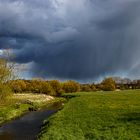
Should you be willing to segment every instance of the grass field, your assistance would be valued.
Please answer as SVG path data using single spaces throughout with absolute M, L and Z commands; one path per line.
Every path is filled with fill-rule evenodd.
M 80 95 L 80 97 L 76 97 L 69 100 L 69 102 L 65 105 L 63 109 L 57 113 L 48 120 L 45 121 L 41 132 L 39 136 L 39 140 L 140 140 L 140 90 L 131 90 L 129 91 L 123 91 L 107 92 L 85 93 L 75 93 L 75 95 Z

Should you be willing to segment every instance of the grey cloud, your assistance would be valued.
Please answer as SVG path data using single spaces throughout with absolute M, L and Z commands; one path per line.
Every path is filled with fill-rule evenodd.
M 139 76 L 139 74 L 132 74 L 134 73 L 138 73 L 139 63 L 135 67 L 137 59 L 139 61 L 140 47 L 140 39 L 139 41 L 140 31 L 139 27 L 140 21 L 139 15 L 140 9 L 140 0 L 114 0 L 116 1 L 108 0 L 105 1 L 101 0 L 78 0 L 74 1 L 64 0 L 13 0 L 0 0 L 0 48 L 3 49 L 7 47 L 13 48 L 16 56 L 15 61 L 19 63 L 26 63 L 33 62 L 32 73 L 33 76 L 40 76 L 48 78 L 54 77 L 62 79 L 73 79 L 80 80 L 93 79 L 107 75 L 114 75 L 119 73 L 123 73 L 129 76 L 135 77 L 135 75 Z

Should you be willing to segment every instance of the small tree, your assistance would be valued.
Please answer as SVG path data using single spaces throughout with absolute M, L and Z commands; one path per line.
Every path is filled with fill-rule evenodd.
M 101 86 L 102 90 L 107 91 L 114 91 L 116 89 L 116 85 L 114 80 L 110 77 L 111 78 L 107 78 L 102 81 Z
M 71 81 L 68 81 L 64 83 L 63 84 L 63 89 L 65 93 L 69 93 L 76 92 L 80 91 L 80 87 L 79 83 L 78 83 L 74 81 L 69 80 Z
M 53 80 L 49 82 L 54 91 L 56 95 L 56 96 L 60 96 L 63 91 L 62 88 L 62 84 L 57 80 Z
M 26 85 L 24 81 L 25 80 L 13 80 L 15 81 L 11 81 L 10 84 L 10 85 L 12 89 L 15 93 L 21 93 L 25 91 L 26 89 Z
M 35 79 L 34 81 L 34 79 L 30 81 L 30 91 L 34 93 L 41 93 L 42 87 L 42 81 L 38 80 Z
M 40 94 L 41 93 L 50 95 L 55 96 L 55 92 L 49 83 L 45 81 L 42 81 L 41 84 Z
M 8 65 L 7 61 L 4 59 L 0 58 L 0 81 L 1 83 L 5 83 L 9 80 L 10 80 L 12 73 L 12 71 Z
M 8 84 L 8 82 L 11 78 L 12 73 L 12 69 L 8 66 L 8 62 L 4 59 L 0 58 L 0 100 L 2 100 L 6 99 L 7 95 L 8 97 L 11 92 L 10 88 Z
M 93 84 L 90 86 L 92 91 L 96 91 L 97 90 L 95 84 Z
M 84 92 L 91 92 L 92 90 L 89 84 L 84 84 L 82 85 L 81 86 L 81 91 Z

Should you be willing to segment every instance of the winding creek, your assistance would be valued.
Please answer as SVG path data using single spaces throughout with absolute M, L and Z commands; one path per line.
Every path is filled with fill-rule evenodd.
M 47 119 L 49 117 L 58 111 L 62 106 L 62 104 L 60 103 L 55 103 L 49 107 L 48 108 L 37 111 L 30 112 L 23 116 L 17 119 L 12 121 L 5 124 L 1 127 L 0 128 L 0 140 L 36 140 L 36 138 L 38 134 L 40 131 L 43 120 Z

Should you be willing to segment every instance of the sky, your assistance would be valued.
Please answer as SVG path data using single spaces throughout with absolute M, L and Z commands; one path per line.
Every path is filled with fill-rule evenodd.
M 28 67 L 22 76 L 25 78 L 32 77 L 37 77 L 61 79 L 88 80 L 93 80 L 108 76 L 124 76 L 137 79 L 140 78 L 140 15 L 139 17 L 140 9 L 140 0 L 0 0 L 0 50 L 10 48 L 15 55 L 14 61 L 19 64 L 23 65 L 24 64 Z

